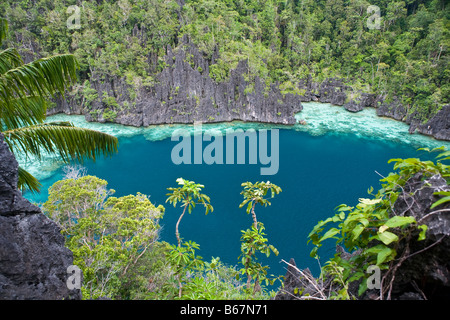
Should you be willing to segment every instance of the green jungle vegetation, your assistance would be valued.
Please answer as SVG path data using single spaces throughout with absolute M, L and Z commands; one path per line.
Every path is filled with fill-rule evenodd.
M 0 130 L 7 133 L 11 148 L 39 155 L 39 147 L 58 154 L 66 160 L 114 153 L 117 141 L 112 137 L 89 133 L 80 135 L 92 143 L 79 148 L 74 127 L 66 123 L 43 125 L 48 97 L 65 91 L 72 84 L 72 94 L 80 94 L 87 101 L 99 93 L 89 87 L 89 77 L 94 71 L 104 77 L 124 77 L 137 86 L 152 85 L 156 73 L 163 69 L 166 45 L 176 47 L 181 37 L 187 35 L 207 58 L 218 48 L 219 58 L 209 73 L 216 82 L 224 81 L 240 59 L 249 59 L 249 77 L 257 75 L 267 83 L 277 82 L 295 92 L 295 84 L 309 75 L 317 81 L 330 77 L 341 77 L 355 88 L 374 92 L 398 95 L 425 118 L 434 113 L 448 98 L 448 44 L 449 14 L 443 1 L 372 1 L 381 8 L 382 19 L 381 29 L 365 30 L 367 1 L 187 1 L 182 10 L 175 1 L 100 1 L 22 0 L 0 3 L 0 15 L 5 18 L 0 25 Z M 214 200 L 202 193 L 203 185 L 181 178 L 177 179 L 177 187 L 168 188 L 167 203 L 180 207 L 180 217 L 175 227 L 176 245 L 158 241 L 159 223 L 165 212 L 163 205 L 157 207 L 142 193 L 115 198 L 105 179 L 73 173 L 50 187 L 48 200 L 42 205 L 43 212 L 57 223 L 66 237 L 66 246 L 74 252 L 74 263 L 82 269 L 84 277 L 82 291 L 84 299 L 107 297 L 115 299 L 268 299 L 275 294 L 266 287 L 282 278 L 269 274 L 263 259 L 278 252 L 265 236 L 263 223 L 257 219 L 257 213 L 283 190 L 270 182 L 242 182 L 242 207 L 249 216 L 249 229 L 241 231 L 241 251 L 238 268 L 227 266 L 217 257 L 208 262 L 198 255 L 200 244 L 181 238 L 178 228 L 185 213 L 213 213 Z M 368 262 L 383 269 L 383 291 L 389 294 L 397 263 L 407 254 L 399 251 L 401 241 L 415 237 L 419 242 L 426 238 L 426 226 L 412 217 L 396 216 L 392 207 L 407 180 L 419 171 L 427 178 L 438 173 L 450 182 L 449 152 L 440 148 L 435 162 L 416 159 L 393 159 L 395 171 L 381 180 L 383 186 L 375 193 L 368 189 L 371 199 L 360 199 L 358 206 L 339 205 L 334 216 L 319 222 L 309 235 L 309 241 L 315 246 L 310 255 L 318 260 L 321 243 L 333 239 L 350 251 L 360 250 L 360 254 L 346 261 L 338 253 L 323 265 L 320 278 L 332 277 L 334 292 L 313 299 L 355 299 L 348 289 L 351 281 L 366 279 Z M 75 4 L 82 8 L 81 29 L 67 29 L 67 6 Z M 450 201 L 449 192 L 439 192 L 440 198 L 431 208 Z M 366 290 L 367 281 L 361 281 L 358 295 Z M 23 178 L 33 184 L 33 179 L 25 173 Z M 80 81 L 75 83 L 75 72 Z
M 180 39 L 185 36 L 198 47 L 203 56 L 210 60 L 214 53 L 219 57 L 210 67 L 210 77 L 218 82 L 226 80 L 230 72 L 241 59 L 249 60 L 248 80 L 258 76 L 267 84 L 278 83 L 283 92 L 300 93 L 297 84 L 309 77 L 318 82 L 333 77 L 343 79 L 355 92 L 369 92 L 387 96 L 388 102 L 395 94 L 417 120 L 426 121 L 449 101 L 450 92 L 449 75 L 450 11 L 446 0 L 406 0 L 402 1 L 372 0 L 185 0 L 182 9 L 176 0 L 4 0 L 0 5 L 0 16 L 7 18 L 10 28 L 7 46 L 16 48 L 30 59 L 58 54 L 73 53 L 80 64 L 79 81 L 70 94 L 79 98 L 83 106 L 88 109 L 90 101 L 104 95 L 91 87 L 90 78 L 94 72 L 101 81 L 109 81 L 112 77 L 125 79 L 132 89 L 151 87 L 155 80 L 155 75 L 165 67 L 164 57 L 169 44 L 173 49 L 180 45 Z M 370 4 L 380 7 L 379 29 L 367 27 L 377 22 L 374 12 L 367 10 Z M 68 28 L 67 23 L 74 24 L 78 13 L 80 28 Z M 114 97 L 104 97 L 106 105 L 115 105 Z M 76 4 L 79 11 L 67 8 Z M 113 113 L 107 119 L 114 119 Z

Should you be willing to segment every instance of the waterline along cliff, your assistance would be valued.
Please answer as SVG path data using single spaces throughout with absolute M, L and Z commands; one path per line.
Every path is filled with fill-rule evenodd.
M 115 107 L 107 104 L 104 99 L 98 98 L 90 102 L 90 106 L 87 110 L 77 99 L 57 100 L 54 108 L 48 111 L 49 115 L 63 112 L 67 114 L 84 114 L 88 121 L 111 122 L 138 127 L 158 124 L 193 123 L 197 121 L 211 123 L 237 120 L 291 125 L 296 123 L 295 114 L 302 111 L 302 102 L 320 102 L 340 106 L 350 112 L 358 112 L 366 108 L 375 108 L 378 116 L 406 122 L 410 127 L 409 133 L 417 132 L 443 140 L 450 140 L 450 105 L 445 105 L 430 119 L 424 123 L 414 120 L 414 114 L 408 114 L 408 109 L 397 98 L 390 102 L 385 95 L 360 92 L 355 93 L 353 88 L 345 84 L 342 79 L 327 79 L 320 83 L 316 82 L 310 77 L 298 83 L 294 93 L 284 93 L 276 82 L 268 86 L 257 76 L 250 80 L 248 79 L 249 67 L 247 60 L 241 60 L 235 69 L 231 70 L 229 79 L 223 82 L 217 83 L 210 77 L 209 69 L 214 60 L 209 63 L 192 43 L 183 43 L 176 48 L 166 47 L 165 68 L 156 75 L 155 85 L 151 87 L 143 87 L 135 92 L 135 103 L 130 105 L 130 86 L 124 79 L 114 78 L 107 81 L 100 81 L 94 77 L 90 79 L 90 86 L 97 92 L 103 92 L 105 96 L 114 97 Z

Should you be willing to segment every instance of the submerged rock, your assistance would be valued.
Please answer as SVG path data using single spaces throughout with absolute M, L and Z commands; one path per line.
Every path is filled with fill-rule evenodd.
M 18 174 L 18 163 L 5 142 L 2 134 L 0 132 L 0 300 L 33 299 L 41 300 L 66 299 L 81 299 L 81 290 L 69 290 L 66 283 L 68 277 L 67 267 L 73 264 L 73 253 L 64 246 L 65 240 L 56 224 L 41 213 L 40 209 L 25 199 L 17 188 Z
M 345 104 L 344 103 L 344 107 L 347 111 L 354 112 L 358 112 L 363 110 L 363 108 L 361 104 L 357 104 L 355 101 L 351 101 Z

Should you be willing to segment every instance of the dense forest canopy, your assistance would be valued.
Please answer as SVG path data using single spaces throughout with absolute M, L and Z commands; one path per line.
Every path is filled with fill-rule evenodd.
M 362 0 L 185 0 L 113 0 L 80 1 L 74 0 L 5 0 L 0 5 L 0 15 L 7 18 L 10 28 L 9 46 L 17 47 L 25 57 L 33 58 L 61 53 L 74 53 L 81 64 L 80 81 L 72 94 L 78 94 L 86 105 L 101 94 L 90 87 L 89 79 L 94 72 L 101 79 L 111 76 L 125 79 L 129 85 L 136 88 L 151 87 L 155 80 L 155 75 L 165 67 L 164 57 L 169 44 L 172 48 L 179 46 L 183 37 L 196 44 L 203 55 L 211 61 L 210 75 L 216 82 L 224 81 L 240 60 L 247 60 L 249 65 L 248 79 L 258 76 L 268 84 L 278 83 L 283 92 L 299 93 L 296 84 L 309 76 L 319 82 L 331 77 L 341 78 L 355 90 L 380 94 L 390 97 L 397 96 L 417 120 L 424 121 L 436 113 L 449 99 L 450 91 L 448 62 L 450 11 L 445 0 L 366 1 Z M 373 27 L 377 12 L 368 10 L 369 6 L 378 6 L 380 19 L 378 26 Z M 77 15 L 80 19 L 78 25 L 73 24 Z M 68 8 L 76 4 L 77 10 Z

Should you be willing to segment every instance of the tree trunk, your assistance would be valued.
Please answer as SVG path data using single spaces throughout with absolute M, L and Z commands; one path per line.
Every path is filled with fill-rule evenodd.
M 187 203 L 184 208 L 183 212 L 180 216 L 177 222 L 176 227 L 176 236 L 178 244 L 178 247 L 181 247 L 181 240 L 179 232 L 179 225 L 181 220 L 185 213 L 187 207 Z
M 254 226 L 257 231 L 257 221 L 256 214 L 254 210 L 256 203 L 254 203 L 252 207 L 251 214 L 252 212 L 253 224 Z

